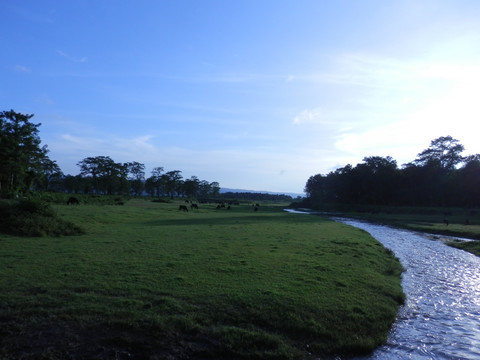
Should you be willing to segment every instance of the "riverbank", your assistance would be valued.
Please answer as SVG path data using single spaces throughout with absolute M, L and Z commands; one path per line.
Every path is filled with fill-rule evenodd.
M 470 252 L 480 257 L 480 241 L 464 241 L 465 239 L 476 240 L 480 240 L 480 211 L 468 209 L 454 208 L 426 208 L 404 207 L 375 207 L 347 206 L 339 207 L 329 206 L 319 210 L 313 210 L 325 215 L 334 215 L 343 216 L 354 219 L 359 219 L 371 222 L 410 230 L 456 238 L 460 239 L 459 241 L 452 239 L 443 239 L 449 245 Z
M 132 200 L 121 206 L 97 205 L 55 206 L 59 216 L 82 226 L 86 235 L 77 236 L 26 238 L 0 235 L 0 357 L 29 359 L 102 358 L 224 358 L 241 359 L 250 358 L 295 359 L 332 355 L 352 355 L 368 353 L 385 341 L 404 296 L 400 283 L 402 268 L 397 259 L 366 232 L 322 218 L 284 213 L 281 207 L 261 205 L 256 213 L 251 206 L 232 206 L 231 210 L 215 209 L 215 205 L 200 205 L 198 210 L 178 211 L 179 203 L 155 203 L 143 200 Z
M 340 221 L 365 230 L 386 247 L 392 250 L 405 268 L 402 278 L 402 286 L 406 296 L 405 304 L 400 308 L 397 320 L 393 327 L 386 344 L 378 349 L 370 356 L 360 358 L 364 360 L 373 359 L 391 360 L 404 359 L 480 359 L 480 309 L 477 302 L 480 297 L 480 258 L 463 251 L 459 251 L 445 245 L 444 241 L 432 241 L 432 236 L 424 233 L 391 227 L 364 221 L 344 218 Z

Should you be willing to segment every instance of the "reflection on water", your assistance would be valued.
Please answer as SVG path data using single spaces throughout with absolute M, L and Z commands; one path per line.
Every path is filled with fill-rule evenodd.
M 335 220 L 366 230 L 386 247 L 392 250 L 399 259 L 406 270 L 403 275 L 402 286 L 407 297 L 405 305 L 401 307 L 396 321 L 386 344 L 374 352 L 371 356 L 358 359 L 480 359 L 480 258 L 466 252 L 452 248 L 439 241 L 435 241 L 416 233 L 404 230 L 393 229 L 385 226 L 375 225 L 353 220 L 336 218 Z

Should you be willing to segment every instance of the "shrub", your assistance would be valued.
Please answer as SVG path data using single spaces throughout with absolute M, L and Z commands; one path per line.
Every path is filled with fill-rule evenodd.
M 65 235 L 75 235 L 82 234 L 83 230 L 72 223 L 59 218 L 55 212 L 48 203 L 37 200 L 26 199 L 18 201 L 0 201 L 0 232 L 14 235 L 25 236 L 43 236 L 52 235 L 56 236 Z

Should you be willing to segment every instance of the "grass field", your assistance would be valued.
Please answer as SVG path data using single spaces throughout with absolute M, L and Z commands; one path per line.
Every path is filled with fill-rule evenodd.
M 385 340 L 398 308 L 404 299 L 400 283 L 402 268 L 391 252 L 363 231 L 318 217 L 285 213 L 280 206 L 261 206 L 257 213 L 248 205 L 218 210 L 212 205 L 201 205 L 200 209 L 187 212 L 178 211 L 179 203 L 157 203 L 135 198 L 122 206 L 105 206 L 83 204 L 78 206 L 55 205 L 55 209 L 61 217 L 81 226 L 87 233 L 77 236 L 24 238 L 0 234 L 0 359 L 131 359 L 173 359 L 244 358 L 298 359 L 336 354 L 350 355 L 368 353 Z

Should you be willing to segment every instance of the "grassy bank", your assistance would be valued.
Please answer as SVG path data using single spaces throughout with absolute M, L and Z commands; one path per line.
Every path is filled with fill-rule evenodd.
M 55 209 L 62 218 L 81 226 L 87 233 L 81 236 L 26 238 L 0 235 L 0 359 L 129 358 L 184 358 L 307 358 L 312 354 L 319 355 L 367 353 L 384 341 L 403 297 L 400 285 L 401 266 L 393 255 L 363 231 L 317 217 L 284 213 L 279 207 L 262 207 L 255 213 L 250 206 L 235 206 L 230 210 L 216 210 L 214 205 L 202 205 L 198 211 L 178 211 L 178 203 L 155 203 L 143 200 L 131 200 L 123 206 L 80 205 L 76 206 L 56 205 Z
M 346 216 L 384 224 L 395 227 L 433 234 L 443 235 L 469 239 L 480 240 L 480 211 L 471 209 L 453 208 L 430 208 L 400 207 L 346 206 L 340 207 L 330 206 L 319 211 L 340 212 Z M 465 242 L 451 241 L 445 241 L 449 245 L 470 252 L 480 257 L 480 241 Z

